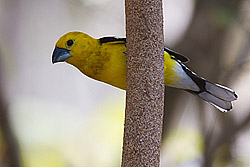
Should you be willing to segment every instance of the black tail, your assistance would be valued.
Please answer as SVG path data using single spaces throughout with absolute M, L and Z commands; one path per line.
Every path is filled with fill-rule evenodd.
M 230 111 L 232 108 L 232 101 L 236 100 L 238 98 L 237 97 L 236 93 L 232 90 L 228 88 L 221 85 L 212 83 L 203 78 L 200 77 L 193 72 L 189 69 L 183 64 L 181 64 L 183 69 L 192 80 L 196 83 L 200 90 L 200 91 L 187 90 L 187 91 L 197 95 L 205 101 L 211 104 L 220 110 L 220 111 L 225 112 Z

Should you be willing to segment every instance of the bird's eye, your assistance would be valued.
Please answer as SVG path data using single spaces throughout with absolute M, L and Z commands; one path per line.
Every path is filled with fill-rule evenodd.
M 67 43 L 68 46 L 72 46 L 74 42 L 72 41 L 74 40 L 68 40 Z

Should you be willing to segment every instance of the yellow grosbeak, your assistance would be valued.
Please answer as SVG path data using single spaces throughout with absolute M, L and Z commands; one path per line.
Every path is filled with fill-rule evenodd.
M 96 80 L 101 81 L 119 88 L 125 90 L 126 88 L 126 38 L 106 37 L 98 39 L 93 38 L 85 33 L 74 31 L 76 32 L 70 32 L 64 35 L 57 41 L 52 57 L 52 63 L 63 62 L 64 61 L 76 67 L 84 74 Z M 237 96 L 234 91 L 226 87 L 210 82 L 203 78 L 198 76 L 184 65 L 183 63 L 188 62 L 188 58 L 167 48 L 164 48 L 164 67 L 165 85 L 171 87 L 182 89 L 197 95 L 205 101 L 213 105 L 223 112 L 226 112 L 232 109 L 232 101 L 236 100 Z

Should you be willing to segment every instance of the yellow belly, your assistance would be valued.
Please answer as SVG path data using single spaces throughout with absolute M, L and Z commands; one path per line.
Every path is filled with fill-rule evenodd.
M 81 72 L 90 77 L 99 81 L 101 81 L 119 88 L 125 90 L 126 88 L 126 53 L 125 55 L 126 48 L 124 44 L 117 44 L 112 45 L 112 43 L 107 43 L 109 44 L 103 44 L 98 55 L 94 54 L 94 55 L 89 54 L 88 58 L 84 61 L 86 63 L 82 63 L 82 61 L 74 61 L 68 60 L 67 62 L 73 65 L 78 68 Z M 175 60 L 171 59 L 170 55 L 166 52 L 164 52 L 164 65 L 165 79 L 164 81 L 166 86 L 174 86 L 174 84 L 179 82 L 179 77 L 175 73 L 175 67 L 177 66 L 177 62 Z
M 126 56 L 124 53 L 123 55 L 111 57 L 110 59 L 104 66 L 102 73 L 100 73 L 96 79 L 104 82 L 124 90 L 126 89 Z M 177 62 L 170 58 L 170 56 L 166 51 L 164 54 L 164 69 L 165 75 L 164 73 L 165 78 L 164 83 L 165 81 L 165 86 L 172 85 L 177 82 L 179 82 L 179 78 L 175 73 L 174 67 L 177 65 Z M 119 50 L 118 53 L 121 53 Z

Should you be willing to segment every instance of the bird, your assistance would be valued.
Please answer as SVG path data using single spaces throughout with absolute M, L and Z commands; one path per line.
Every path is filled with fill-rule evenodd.
M 78 31 L 73 31 L 65 34 L 59 38 L 55 45 L 52 55 L 52 63 L 65 62 L 74 66 L 87 76 L 94 79 L 111 85 L 121 89 L 126 90 L 126 38 L 113 37 L 102 37 L 98 39 L 92 37 L 86 33 Z M 199 76 L 188 68 L 184 63 L 186 63 L 190 60 L 187 57 L 164 46 L 164 82 L 165 86 L 181 89 L 196 95 L 205 101 L 209 103 L 221 111 L 226 112 L 232 110 L 232 102 L 238 99 L 236 92 L 229 88 L 209 81 Z

